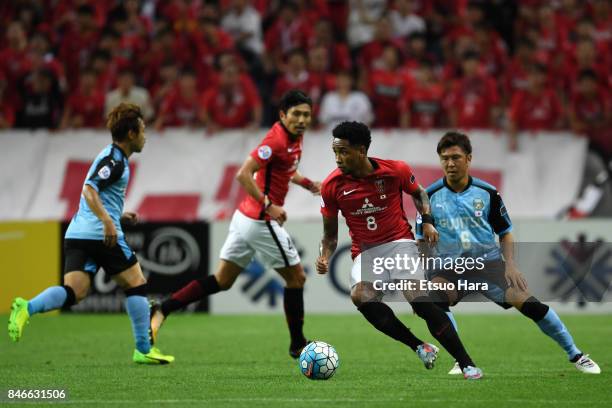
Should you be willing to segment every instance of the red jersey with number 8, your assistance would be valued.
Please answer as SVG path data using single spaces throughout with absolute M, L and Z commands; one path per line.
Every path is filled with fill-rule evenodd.
M 376 170 L 371 174 L 362 178 L 356 178 L 344 174 L 338 169 L 334 170 L 322 183 L 321 196 L 321 213 L 326 217 L 337 217 L 338 211 L 345 217 L 352 241 L 351 251 L 353 259 L 361 252 L 363 247 L 390 242 L 401 239 L 414 239 L 411 226 L 407 220 L 404 212 L 402 193 L 412 194 L 417 190 L 419 185 L 409 166 L 402 161 L 368 158 Z

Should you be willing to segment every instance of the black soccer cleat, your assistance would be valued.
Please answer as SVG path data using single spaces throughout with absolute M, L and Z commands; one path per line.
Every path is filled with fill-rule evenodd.
M 301 343 L 297 345 L 291 344 L 289 350 L 289 354 L 292 358 L 297 359 L 300 355 L 304 347 L 308 344 L 312 342 L 311 340 L 307 340 L 303 343 Z

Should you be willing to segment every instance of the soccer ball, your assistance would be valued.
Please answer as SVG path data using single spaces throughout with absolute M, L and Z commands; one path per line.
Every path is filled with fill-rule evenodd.
M 339 358 L 337 353 L 333 346 L 321 341 L 313 341 L 305 346 L 300 355 L 299 360 L 299 368 L 304 375 L 310 379 L 315 380 L 327 380 L 333 376 L 339 364 Z

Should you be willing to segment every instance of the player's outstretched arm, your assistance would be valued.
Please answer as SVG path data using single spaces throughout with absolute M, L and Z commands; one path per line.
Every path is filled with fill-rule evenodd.
M 320 246 L 320 251 L 319 256 L 316 262 L 317 273 L 324 274 L 328 272 L 328 265 L 329 259 L 333 254 L 337 247 L 338 225 L 338 221 L 337 217 L 329 217 L 323 216 L 323 221 L 324 231 Z
M 117 242 L 117 231 L 111 218 L 103 205 L 98 193 L 94 188 L 87 184 L 83 187 L 82 194 L 92 212 L 102 221 L 104 230 L 104 244 L 112 248 Z
M 321 182 L 311 180 L 300 173 L 297 170 L 292 177 L 291 180 L 292 183 L 299 185 L 309 191 L 315 195 L 320 195 L 321 191 Z
M 513 254 L 514 242 L 512 233 L 509 232 L 500 236 L 500 242 L 506 266 L 505 269 L 505 277 L 508 284 L 513 287 L 525 291 L 527 291 L 528 286 L 525 278 L 516 265 L 513 258 Z

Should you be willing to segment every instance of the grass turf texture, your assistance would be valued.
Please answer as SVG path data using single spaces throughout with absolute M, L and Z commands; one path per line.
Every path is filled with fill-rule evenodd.
M 411 350 L 376 331 L 359 315 L 307 315 L 305 330 L 308 336 L 334 345 L 340 355 L 340 368 L 329 381 L 310 381 L 301 374 L 296 361 L 287 356 L 288 336 L 283 316 L 237 316 L 173 315 L 162 328 L 159 344 L 162 351 L 176 356 L 176 362 L 169 366 L 137 366 L 131 362 L 132 344 L 130 323 L 126 315 L 84 315 L 34 316 L 26 327 L 21 342 L 14 344 L 8 338 L 5 324 L 0 347 L 0 402 L 6 402 L 6 389 L 64 388 L 69 393 L 69 406 L 275 406 L 334 407 L 338 406 L 467 407 L 587 407 L 610 406 L 612 375 L 611 316 L 562 316 L 578 345 L 598 362 L 603 371 L 599 376 L 582 374 L 566 361 L 564 353 L 529 320 L 517 314 L 510 313 L 503 315 L 457 315 L 461 336 L 472 356 L 486 374 L 484 380 L 471 382 L 446 374 L 454 361 L 442 348 L 434 370 L 427 371 Z M 421 319 L 413 315 L 404 315 L 400 317 L 424 341 L 433 341 Z M 0 316 L 5 323 L 9 316 Z

